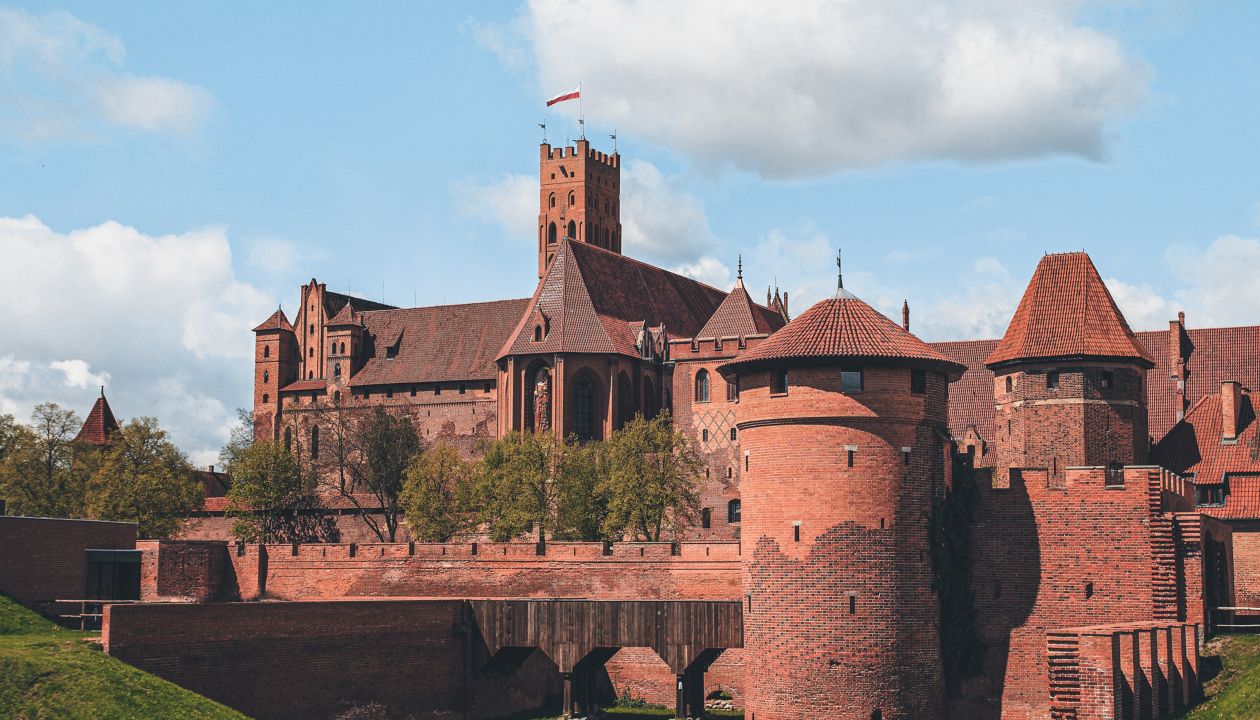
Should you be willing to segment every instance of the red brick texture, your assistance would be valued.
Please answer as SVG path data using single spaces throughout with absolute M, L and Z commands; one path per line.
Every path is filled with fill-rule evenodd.
M 153 540 L 136 542 L 136 547 L 142 551 L 141 599 L 148 601 L 159 600 L 183 600 L 197 602 L 237 599 L 237 581 L 227 545 L 220 541 Z
M 772 394 L 766 370 L 740 373 L 741 393 L 737 414 L 742 443 L 750 464 L 742 482 L 744 543 L 752 557 L 745 557 L 745 672 L 745 711 L 759 720 L 826 718 L 884 719 L 940 717 L 944 704 L 936 624 L 939 616 L 927 543 L 927 521 L 934 491 L 944 484 L 946 381 L 942 372 L 930 373 L 925 394 L 911 394 L 911 370 L 904 367 L 867 366 L 861 393 L 841 393 L 839 367 L 791 367 L 787 394 Z
M 87 590 L 86 549 L 134 549 L 136 544 L 136 524 L 96 521 L 0 516 L 0 590 L 21 604 L 31 607 L 42 601 L 61 599 L 82 599 Z
M 539 706 L 558 689 L 556 667 L 542 654 L 534 651 L 519 668 L 503 667 L 482 671 L 489 659 L 477 638 L 466 603 L 455 601 L 377 601 L 367 602 L 251 603 L 196 605 L 170 603 L 108 606 L 102 635 L 107 652 L 124 661 L 263 720 L 274 718 L 335 718 L 355 708 L 374 707 L 392 717 L 488 719 Z

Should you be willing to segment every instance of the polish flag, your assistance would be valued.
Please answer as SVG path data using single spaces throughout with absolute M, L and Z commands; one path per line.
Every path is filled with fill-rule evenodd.
M 561 102 L 580 98 L 580 88 L 579 88 L 558 95 L 546 101 L 546 106 L 549 107 Z

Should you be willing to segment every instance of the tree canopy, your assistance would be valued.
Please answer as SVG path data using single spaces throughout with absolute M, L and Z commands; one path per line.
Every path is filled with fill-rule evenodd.
M 201 505 L 204 499 L 204 487 L 195 479 L 192 468 L 184 454 L 173 444 L 154 418 L 141 418 L 129 422 L 111 435 L 109 447 L 104 451 L 90 479 L 87 506 L 88 516 L 97 519 L 136 522 L 140 538 L 168 537 L 178 531 L 183 520 Z
M 0 492 L 12 502 L 12 512 L 33 516 L 77 518 L 85 515 L 87 481 L 93 466 L 90 449 L 73 442 L 82 423 L 77 414 L 54 403 L 45 403 L 34 407 L 29 427 L 7 422 L 2 429 L 5 456 L 0 462 Z
M 250 542 L 277 543 L 332 541 L 337 539 L 336 525 L 326 514 L 311 512 L 319 507 L 318 499 L 314 496 L 315 484 L 313 473 L 303 471 L 292 453 L 273 441 L 262 440 L 243 450 L 227 469 L 233 479 L 228 494 L 228 511 L 236 520 L 233 531 L 236 536 Z
M 664 534 L 677 534 L 694 522 L 699 512 L 699 483 L 704 464 L 686 436 L 675 429 L 667 412 L 651 420 L 638 416 L 607 439 L 601 450 L 599 490 L 607 499 L 607 515 L 602 525 L 606 535 L 615 538 L 628 536 L 638 540 L 659 541 Z
M 407 471 L 406 479 L 400 502 L 413 537 L 423 542 L 447 542 L 476 525 L 476 516 L 472 509 L 472 464 L 462 458 L 456 448 L 446 443 L 441 443 L 415 456 Z

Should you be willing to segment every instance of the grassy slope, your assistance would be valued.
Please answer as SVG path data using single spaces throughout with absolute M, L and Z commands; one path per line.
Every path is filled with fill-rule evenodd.
M 221 705 L 110 657 L 88 640 L 95 634 L 66 630 L 47 621 L 0 594 L 0 717 L 27 720 L 50 718 L 168 718 L 246 720 L 244 716 Z
M 1211 656 L 1219 656 L 1221 665 L 1220 673 L 1206 684 L 1205 690 L 1208 700 L 1181 716 L 1189 720 L 1230 720 L 1260 717 L 1260 635 L 1228 635 L 1212 639 L 1203 650 L 1205 665 Z

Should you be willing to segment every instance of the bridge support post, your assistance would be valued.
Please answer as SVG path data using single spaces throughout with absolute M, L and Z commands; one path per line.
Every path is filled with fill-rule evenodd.
M 697 663 L 691 666 L 684 675 L 684 688 L 686 695 L 685 701 L 687 717 L 699 718 L 703 717 L 705 711 L 704 704 L 704 682 L 705 666 Z
M 676 702 L 675 719 L 680 720 L 687 717 L 686 710 L 686 689 L 685 674 L 678 674 L 676 677 Z
M 563 686 L 562 717 L 568 718 L 573 716 L 573 677 L 572 672 L 561 672 Z

